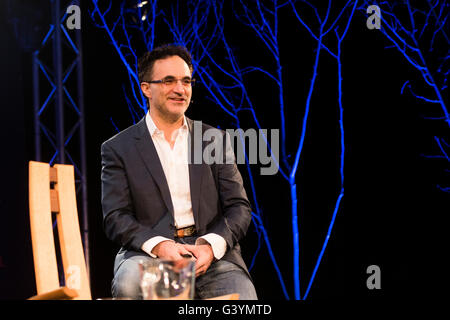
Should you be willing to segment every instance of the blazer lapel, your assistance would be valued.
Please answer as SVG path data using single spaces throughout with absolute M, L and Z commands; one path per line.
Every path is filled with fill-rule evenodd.
M 190 154 L 189 155 L 189 166 L 190 188 L 191 199 L 192 207 L 194 218 L 197 228 L 200 228 L 199 221 L 199 206 L 201 187 L 203 168 L 205 165 L 202 158 L 198 159 L 200 163 L 195 163 L 194 160 L 195 149 L 197 149 L 197 153 L 200 152 L 200 156 L 202 156 L 203 152 L 202 126 L 201 123 L 194 126 L 194 121 L 186 117 L 188 125 L 189 131 L 189 142 L 188 146 Z
M 174 212 L 173 205 L 167 181 L 159 158 L 156 149 L 148 131 L 144 116 L 143 120 L 142 118 L 137 125 L 136 146 L 141 157 L 146 167 L 154 179 L 161 193 L 161 195 L 170 213 L 174 216 Z

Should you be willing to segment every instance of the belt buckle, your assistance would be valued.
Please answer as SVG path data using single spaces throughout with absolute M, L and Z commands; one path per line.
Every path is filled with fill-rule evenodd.
M 176 235 L 179 239 L 180 238 L 184 237 L 184 230 L 182 229 L 177 229 L 176 231 Z
M 188 226 L 190 227 L 180 228 L 182 229 L 177 229 L 175 233 L 175 236 L 179 238 L 183 238 L 184 237 L 193 235 L 195 232 L 195 227 L 193 226 Z

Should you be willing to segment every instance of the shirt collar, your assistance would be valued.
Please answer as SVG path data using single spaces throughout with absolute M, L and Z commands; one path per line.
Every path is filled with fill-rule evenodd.
M 145 119 L 147 127 L 149 131 L 151 138 L 155 134 L 163 133 L 163 131 L 158 128 L 157 127 L 154 122 L 151 116 L 150 115 L 149 110 L 146 115 L 146 119 Z M 183 114 L 183 122 L 182 126 L 178 129 L 176 130 L 185 131 L 189 128 L 188 127 L 186 117 Z

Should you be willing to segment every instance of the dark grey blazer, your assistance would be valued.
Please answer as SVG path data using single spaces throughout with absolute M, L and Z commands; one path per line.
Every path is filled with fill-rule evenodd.
M 137 253 L 142 254 L 141 247 L 144 242 L 155 236 L 163 236 L 174 240 L 174 211 L 168 185 L 155 147 L 148 131 L 144 117 L 136 124 L 126 129 L 103 143 L 101 147 L 102 165 L 101 177 L 102 188 L 103 225 L 107 237 L 121 246 L 120 252 L 129 251 L 129 256 Z M 245 235 L 251 220 L 251 208 L 243 185 L 242 178 L 235 163 L 206 165 L 202 160 L 202 164 L 194 164 L 192 160 L 189 165 L 190 187 L 192 206 L 198 237 L 210 233 L 215 233 L 223 237 L 227 244 L 227 251 L 223 259 L 239 265 L 248 273 L 246 266 L 241 256 L 239 242 Z M 190 136 L 194 137 L 194 122 L 186 117 Z M 213 128 L 203 123 L 202 131 Z M 202 142 L 202 151 L 208 142 Z M 195 144 L 191 144 L 192 156 Z

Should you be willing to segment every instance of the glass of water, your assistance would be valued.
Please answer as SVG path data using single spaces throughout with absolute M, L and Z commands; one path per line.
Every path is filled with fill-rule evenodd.
M 191 300 L 194 298 L 195 284 L 195 260 L 188 258 L 184 258 L 179 260 L 173 261 L 158 259 L 153 259 L 146 261 L 140 261 L 141 277 L 141 288 L 144 300 Z

